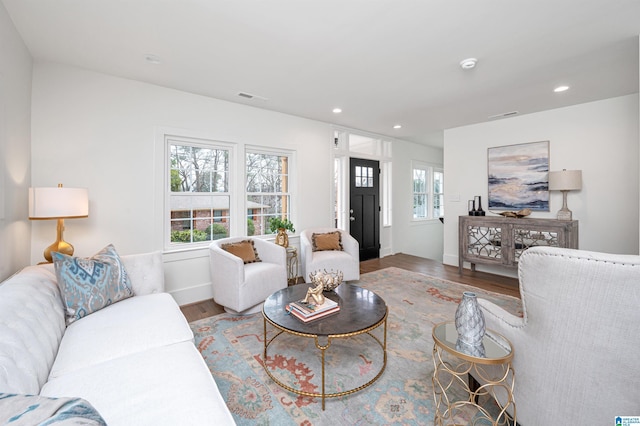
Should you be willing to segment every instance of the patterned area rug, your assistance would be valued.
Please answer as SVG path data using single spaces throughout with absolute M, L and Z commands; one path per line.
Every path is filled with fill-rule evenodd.
M 381 377 L 369 387 L 347 396 L 326 399 L 326 409 L 322 412 L 320 399 L 295 395 L 281 388 L 270 379 L 263 368 L 263 319 L 261 313 L 246 316 L 218 315 L 190 323 L 197 345 L 238 425 L 381 425 L 433 425 L 434 407 L 431 378 L 433 371 L 431 330 L 434 324 L 452 320 L 463 291 L 474 291 L 479 297 L 488 299 L 514 314 L 522 316 L 520 299 L 506 296 L 396 268 L 388 268 L 363 275 L 356 284 L 373 291 L 384 299 L 389 309 L 387 336 L 387 367 Z M 353 388 L 375 376 L 382 362 L 381 349 L 367 334 L 346 339 L 335 339 L 326 353 L 326 392 L 336 392 Z M 320 351 L 315 348 L 313 339 L 281 334 L 269 347 L 269 356 L 266 363 L 271 372 L 283 382 L 312 393 L 321 391 Z M 458 420 L 464 424 L 471 419 L 463 417 Z M 268 325 L 269 337 L 273 336 L 273 330 Z M 381 339 L 382 326 L 376 332 Z

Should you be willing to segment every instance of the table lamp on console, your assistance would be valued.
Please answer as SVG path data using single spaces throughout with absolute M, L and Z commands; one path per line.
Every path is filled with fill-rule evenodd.
M 55 251 L 71 256 L 75 250 L 71 244 L 63 240 L 64 223 L 64 219 L 84 218 L 88 217 L 88 190 L 85 188 L 66 188 L 59 184 L 58 187 L 43 187 L 29 188 L 29 219 L 34 220 L 46 220 L 57 219 L 57 236 L 56 241 L 45 249 L 44 254 L 47 263 L 52 263 L 52 258 L 51 253 Z
M 564 169 L 561 171 L 549 172 L 549 191 L 556 190 L 561 191 L 563 195 L 563 207 L 557 212 L 557 220 L 572 220 L 572 213 L 567 206 L 567 192 L 573 190 L 580 190 L 582 187 L 582 170 L 568 170 Z

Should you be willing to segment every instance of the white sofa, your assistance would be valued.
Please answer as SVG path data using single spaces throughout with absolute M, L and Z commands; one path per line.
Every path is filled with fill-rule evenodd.
M 359 256 L 360 252 L 358 241 L 346 231 L 335 228 L 321 227 L 315 228 L 305 229 L 300 235 L 302 275 L 305 281 L 309 280 L 309 274 L 318 270 L 339 271 L 343 272 L 343 281 L 359 280 L 360 276 Z M 342 251 L 335 250 L 319 251 L 314 251 L 312 239 L 313 233 L 322 234 L 339 231 L 341 236 Z
M 218 425 L 235 423 L 205 363 L 193 342 L 193 333 L 175 301 L 164 289 L 164 275 L 161 254 L 157 252 L 120 257 L 130 278 L 134 296 L 104 308 L 66 326 L 63 305 L 52 265 L 27 267 L 0 285 L 0 393 L 36 395 L 51 397 L 79 397 L 89 402 L 110 426 L 125 425 L 177 425 L 181 424 Z M 0 402 L 0 418 L 12 409 L 7 399 Z
M 506 337 L 514 345 L 515 397 L 518 423 L 524 426 L 550 425 L 561 423 L 576 425 L 613 425 L 615 416 L 640 416 L 640 256 L 609 254 L 547 247 L 527 249 L 519 259 L 519 282 L 524 314 L 523 318 L 514 316 L 488 301 L 478 299 L 484 313 L 487 328 L 494 330 Z

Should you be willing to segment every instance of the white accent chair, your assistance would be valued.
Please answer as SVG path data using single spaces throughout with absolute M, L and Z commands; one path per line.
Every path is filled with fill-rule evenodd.
M 256 238 L 242 237 L 231 237 L 213 241 L 209 246 L 210 256 L 210 270 L 214 301 L 224 307 L 227 312 L 242 315 L 258 312 L 266 298 L 273 293 L 287 286 L 286 252 L 285 248 L 268 241 Z M 261 262 L 244 264 L 242 259 L 222 249 L 223 244 L 239 242 L 243 240 L 252 240 Z
M 518 425 L 557 425 L 560 419 L 573 425 L 613 425 L 615 416 L 640 415 L 640 256 L 609 254 L 558 248 L 539 247 L 526 250 L 519 259 L 519 285 L 523 304 L 524 318 L 516 317 L 488 301 L 479 299 L 484 312 L 487 327 L 505 336 L 514 346 L 515 396 Z
M 302 274 L 305 281 L 309 281 L 309 273 L 319 270 L 335 271 L 339 270 L 343 272 L 343 281 L 359 280 L 360 276 L 359 255 L 359 243 L 349 233 L 343 230 L 335 228 L 311 228 L 303 231 L 300 235 Z M 319 234 L 326 233 L 335 231 L 340 231 L 343 251 L 332 250 L 324 251 L 313 251 L 312 236 L 314 233 Z

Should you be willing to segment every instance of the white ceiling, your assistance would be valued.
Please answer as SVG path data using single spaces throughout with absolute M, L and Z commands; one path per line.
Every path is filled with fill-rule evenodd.
M 640 32 L 640 0 L 223 0 L 1 0 L 35 60 L 60 62 L 113 75 L 408 140 L 441 146 L 441 130 L 488 120 L 489 116 L 514 111 L 528 113 L 638 92 L 638 36 Z M 478 58 L 478 66 L 469 72 L 461 69 L 458 63 L 469 56 Z M 268 100 L 248 100 L 238 97 L 239 92 L 253 93 Z M 572 86 L 569 91 L 557 94 L 551 90 L 560 83 Z M 147 54 L 157 55 L 162 63 L 154 65 L 144 59 Z M 335 106 L 344 109 L 340 116 L 331 112 Z M 401 129 L 391 128 L 399 122 Z

